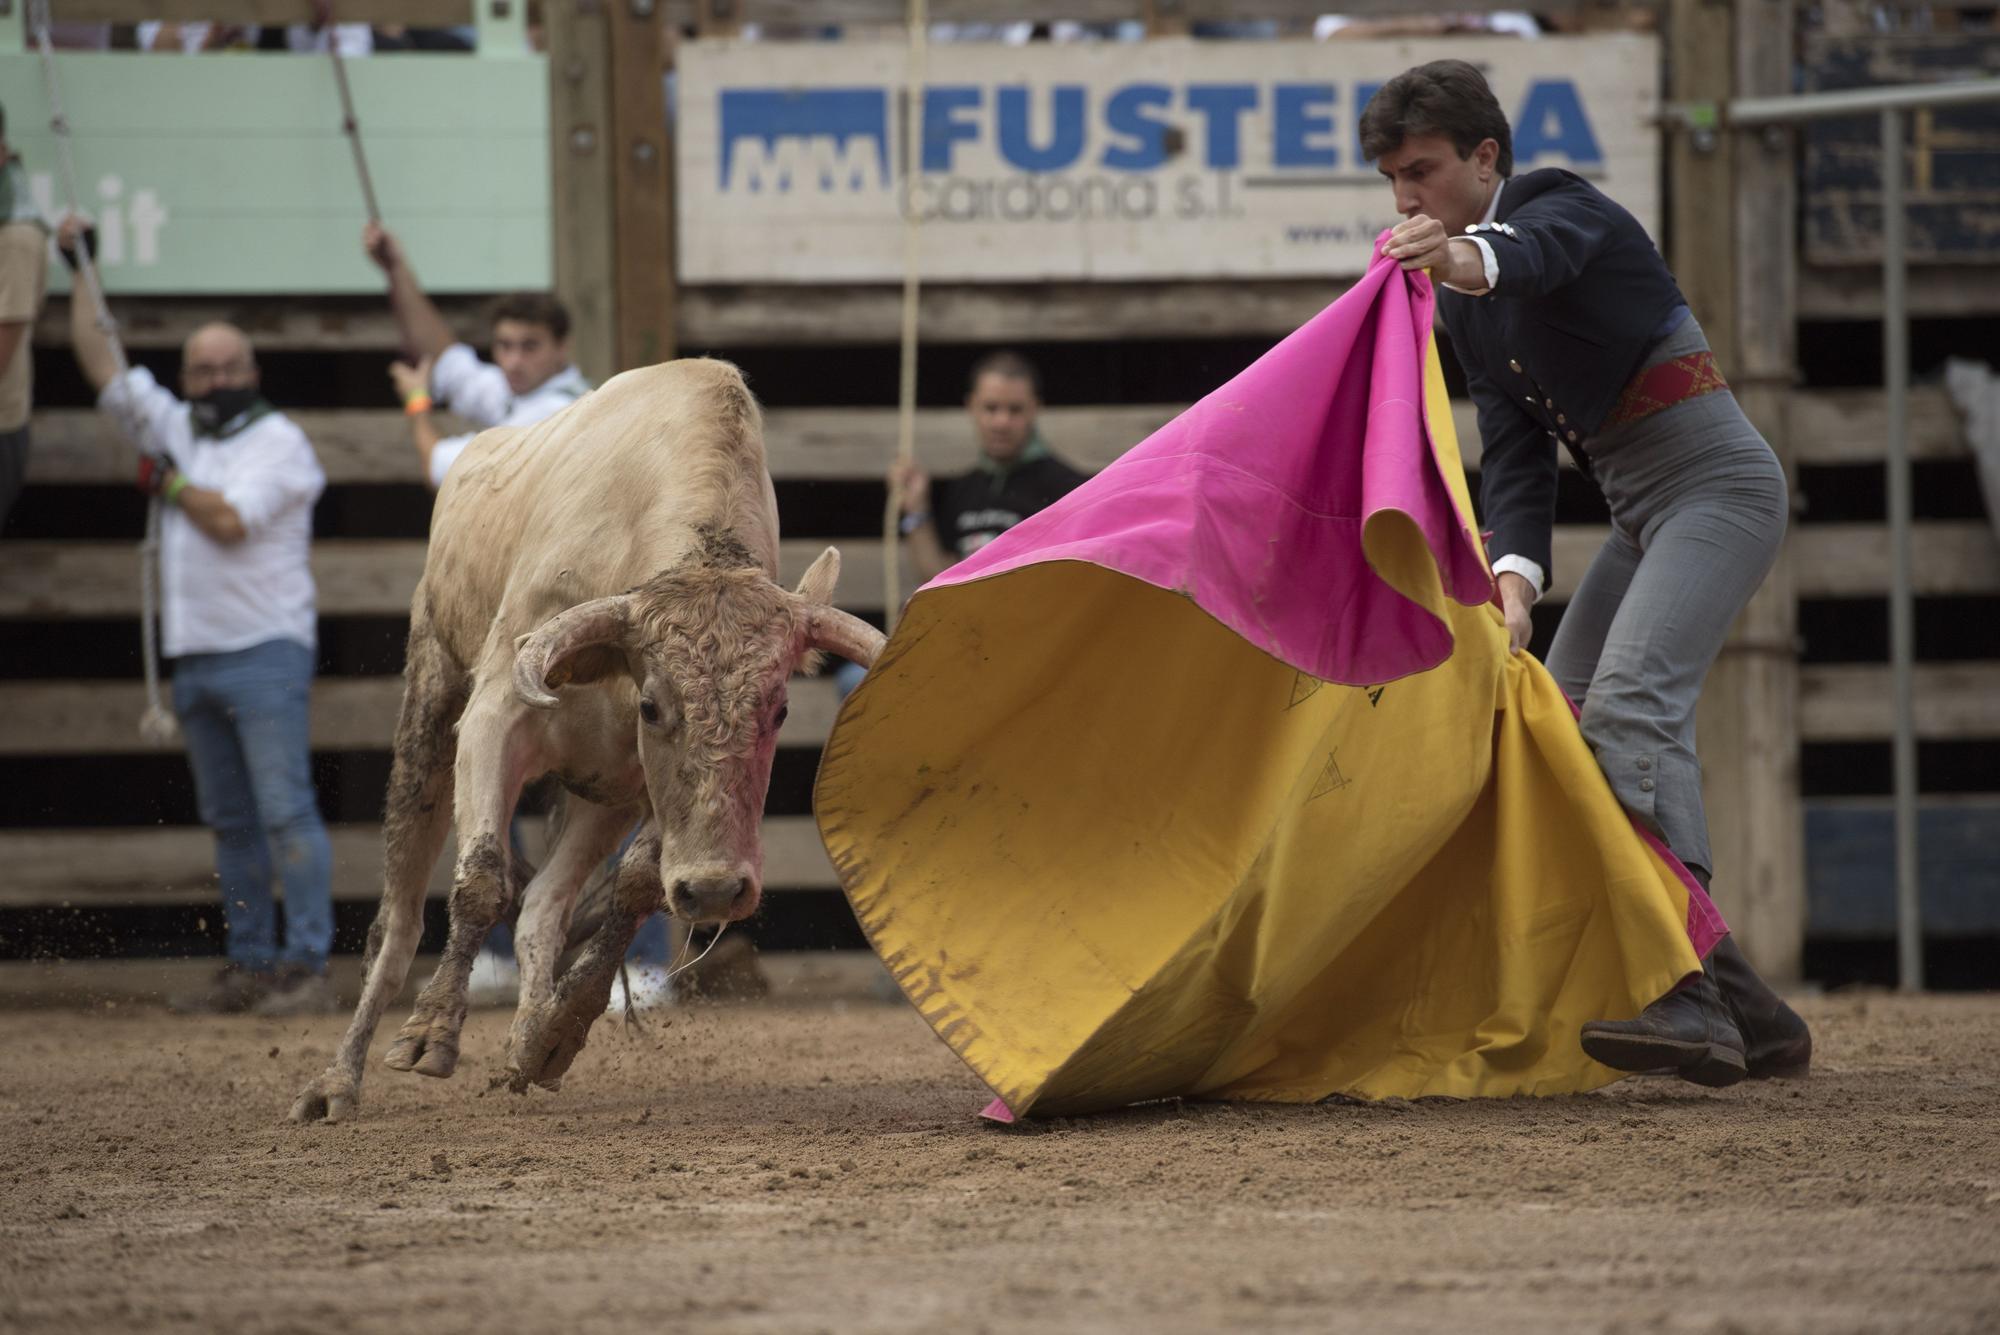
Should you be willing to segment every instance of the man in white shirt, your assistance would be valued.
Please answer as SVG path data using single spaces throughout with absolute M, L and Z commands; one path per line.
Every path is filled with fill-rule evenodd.
M 235 326 L 211 323 L 195 331 L 184 345 L 179 398 L 141 367 L 118 376 L 116 360 L 80 283 L 71 295 L 71 334 L 76 359 L 107 413 L 142 451 L 138 485 L 166 502 L 160 534 L 162 648 L 174 663 L 172 703 L 186 739 L 202 820 L 214 831 L 229 961 L 204 989 L 175 1000 L 176 1009 L 290 1015 L 333 1010 L 335 999 L 325 974 L 332 933 L 331 852 L 311 777 L 307 703 L 316 656 L 316 592 L 309 565 L 312 511 L 326 480 L 306 435 L 262 397 L 250 340 Z M 284 881 L 285 943 L 278 947 L 273 874 Z M 78 223 L 72 218 L 61 233 L 72 248 Z
M 364 250 L 388 275 L 390 300 L 403 342 L 418 360 L 392 363 L 391 378 L 411 420 L 414 439 L 425 466 L 428 484 L 435 491 L 474 433 L 442 438 L 429 417 L 433 406 L 442 406 L 481 427 L 536 425 L 589 391 L 590 385 L 571 362 L 568 341 L 571 317 L 561 303 L 548 294 L 524 293 L 506 297 L 495 307 L 492 324 L 492 362 L 482 362 L 469 345 L 459 342 L 406 261 L 399 242 L 388 230 L 371 222 L 363 232 Z

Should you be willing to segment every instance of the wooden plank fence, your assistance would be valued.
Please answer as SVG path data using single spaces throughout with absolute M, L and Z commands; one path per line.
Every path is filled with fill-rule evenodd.
M 896 448 L 895 410 L 874 408 L 790 408 L 766 410 L 764 431 L 768 463 L 775 478 L 794 481 L 879 478 Z M 302 410 L 291 414 L 312 441 L 332 484 L 415 482 L 419 480 L 407 420 L 395 409 Z M 1787 411 L 1801 465 L 1878 463 L 1885 449 L 1886 407 L 1880 391 L 1822 390 L 1791 394 Z M 34 417 L 28 479 L 32 484 L 124 483 L 130 478 L 131 453 L 99 413 L 88 409 L 41 410 Z M 1086 469 L 1100 469 L 1183 410 L 1185 403 L 1048 407 L 1042 412 L 1042 431 L 1061 453 Z M 1966 457 L 1954 412 L 1941 388 L 1922 387 L 1910 397 L 1910 450 L 1917 461 Z M 965 468 L 970 450 L 961 409 L 927 407 L 916 414 L 919 460 L 934 471 Z M 1467 468 L 1479 467 L 1480 443 L 1471 404 L 1459 400 L 1453 404 L 1453 423 Z
M 214 894 L 210 837 L 196 826 L 128 829 L 0 829 L 0 906 L 202 903 Z M 25 622 L 137 615 L 136 557 L 131 542 L 96 540 L 8 541 L 0 552 L 0 617 Z M 132 681 L 0 681 L 0 757 L 114 757 L 147 751 L 136 730 L 142 691 Z M 874 408 L 794 408 L 766 413 L 767 450 L 774 475 L 786 483 L 874 479 L 894 446 L 895 414 Z M 421 570 L 425 544 L 415 539 L 330 539 L 315 544 L 314 561 L 325 616 L 400 616 Z M 403 416 L 387 409 L 297 412 L 336 486 L 416 483 L 414 459 Z M 1881 740 L 1890 728 L 1890 691 L 1885 665 L 1809 665 L 1800 672 L 1800 734 L 1807 743 Z M 1799 597 L 1870 596 L 1887 590 L 1887 534 L 1880 524 L 1796 524 L 1792 531 Z M 1879 459 L 1885 422 L 1881 394 L 1871 391 L 1823 391 L 1790 395 L 1785 410 L 1802 465 L 1863 465 Z M 124 483 L 130 455 L 95 412 L 48 410 L 36 415 L 30 481 L 40 488 Z M 1927 741 L 2000 736 L 2000 663 L 1934 663 L 1919 668 L 1918 731 Z M 316 682 L 311 741 L 320 751 L 384 751 L 402 691 L 399 677 L 335 677 Z M 1915 534 L 1918 590 L 1945 594 L 2000 594 L 2000 542 L 1979 522 L 1931 521 Z M 1100 468 L 1176 414 L 1179 404 L 1051 407 L 1044 428 L 1064 453 L 1087 468 Z M 767 877 L 774 890 L 836 887 L 808 815 L 774 816 L 766 821 Z M 379 892 L 380 828 L 367 822 L 335 825 L 336 895 L 345 900 L 370 900 Z M 1941 392 L 1921 389 L 1912 399 L 1912 451 L 1919 460 L 1960 457 L 1957 423 Z M 784 745 L 813 749 L 823 743 L 838 707 L 830 681 L 796 681 Z M 878 539 L 836 540 L 843 552 L 842 604 L 879 612 L 883 550 Z M 959 409 L 926 409 L 917 423 L 921 457 L 935 471 L 962 468 L 971 450 Z M 1557 532 L 1557 601 L 1567 597 L 1604 535 L 1595 525 L 1563 525 Z M 827 543 L 797 535 L 782 544 L 782 575 L 793 580 Z M 1468 468 L 1478 464 L 1478 437 L 1470 406 L 1460 403 L 1453 414 Z M 1861 911 L 1844 900 L 1831 921 L 1853 923 Z M 442 858 L 431 889 L 442 893 L 451 864 Z
M 0 681 L 0 756 L 109 756 L 180 750 L 177 743 L 163 747 L 143 740 L 137 729 L 144 703 L 143 688 L 134 681 Z M 1893 723 L 1889 669 L 1877 664 L 1818 664 L 1801 668 L 1801 731 L 1807 741 L 1869 740 L 1887 736 Z M 2000 662 L 1922 663 L 1916 673 L 1917 733 L 1925 741 L 2000 735 Z M 398 676 L 321 677 L 313 686 L 311 745 L 318 751 L 387 750 L 404 686 Z M 790 687 L 790 713 L 780 739 L 785 747 L 818 747 L 825 743 L 840 704 L 829 678 L 798 678 Z
M 106 904 L 158 904 L 212 901 L 216 893 L 214 843 L 210 832 L 198 826 L 164 826 L 112 832 L 98 829 L 0 830 L 0 908 L 39 906 L 81 907 Z M 837 888 L 838 882 L 810 816 L 767 817 L 763 829 L 766 883 L 772 887 L 793 890 Z M 333 898 L 342 901 L 374 901 L 382 889 L 382 837 L 379 825 L 362 823 L 329 826 L 334 867 Z M 454 859 L 449 843 L 429 882 L 432 896 L 447 893 Z
M 0 572 L 0 617 L 54 619 L 137 615 L 139 604 L 135 547 L 128 542 L 50 540 L 12 542 Z M 321 615 L 394 615 L 406 612 L 423 567 L 425 544 L 417 540 L 330 539 L 314 544 L 313 561 Z M 1888 533 L 1880 524 L 1843 523 L 1799 527 L 1791 539 L 1799 560 L 1797 591 L 1807 597 L 1885 595 L 1889 584 Z M 1938 521 L 1918 524 L 1913 534 L 1914 588 L 1919 595 L 2000 593 L 2000 546 L 1989 527 L 1980 521 Z M 780 579 L 793 583 L 828 545 L 839 547 L 843 562 L 838 602 L 853 611 L 881 611 L 883 548 L 880 539 L 786 539 L 780 549 Z M 1595 525 L 1562 525 L 1556 531 L 1553 599 L 1566 600 L 1610 530 Z M 911 569 L 904 561 L 905 588 L 914 588 Z

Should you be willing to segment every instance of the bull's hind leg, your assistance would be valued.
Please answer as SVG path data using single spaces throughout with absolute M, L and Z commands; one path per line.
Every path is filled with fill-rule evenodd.
M 509 1040 L 508 1080 L 536 1078 L 537 1072 L 523 1069 L 518 1058 L 531 1042 L 530 1036 L 549 1021 L 556 965 L 564 944 L 565 931 L 576 896 L 588 877 L 616 848 L 619 841 L 636 823 L 643 808 L 637 804 L 611 808 L 571 797 L 566 820 L 544 865 L 526 888 L 515 935 L 516 951 L 520 966 L 520 997 Z
M 529 1082 L 555 1089 L 585 1043 L 591 1024 L 606 1011 L 616 973 L 645 916 L 664 907 L 665 895 L 659 874 L 662 842 L 651 825 L 636 838 L 619 863 L 613 906 L 581 954 L 555 983 L 553 994 L 516 1045 L 507 1083 L 516 1092 L 524 1092 Z
M 383 1059 L 388 1067 L 438 1077 L 451 1076 L 458 1062 L 460 1034 L 467 1010 L 467 987 L 473 958 L 495 924 L 512 908 L 522 890 L 521 870 L 509 847 L 506 831 L 528 774 L 537 766 L 536 727 L 513 698 L 507 675 L 484 673 L 460 724 L 455 779 L 455 819 L 459 842 L 457 867 L 449 900 L 450 924 L 446 947 L 436 971 Z
M 332 1064 L 300 1093 L 289 1114 L 294 1121 L 340 1120 L 357 1107 L 364 1059 L 381 1015 L 402 987 L 421 939 L 423 895 L 450 826 L 453 801 L 455 742 L 453 727 L 466 695 L 462 675 L 451 665 L 421 620 L 410 634 L 404 695 L 395 732 L 392 767 L 385 803 L 385 876 L 383 894 L 366 942 L 361 999 Z

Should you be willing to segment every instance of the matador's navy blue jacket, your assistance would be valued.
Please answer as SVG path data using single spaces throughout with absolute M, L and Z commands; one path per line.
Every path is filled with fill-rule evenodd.
M 1541 169 L 1505 181 L 1494 221 L 1470 229 L 1492 246 L 1499 278 L 1490 293 L 1474 297 L 1439 286 L 1439 309 L 1475 404 L 1482 443 L 1480 501 L 1492 558 L 1518 554 L 1541 565 L 1545 588 L 1550 574 L 1559 444 L 1577 447 L 1598 432 L 1651 347 L 1677 324 L 1686 302 L 1651 239 L 1630 213 L 1580 177 L 1559 169 Z

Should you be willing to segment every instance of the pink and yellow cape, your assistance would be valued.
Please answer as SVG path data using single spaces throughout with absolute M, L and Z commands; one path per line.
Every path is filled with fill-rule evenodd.
M 820 831 L 861 925 L 912 1003 L 1014 1114 L 1066 1114 L 1170 1096 L 1273 1100 L 1547 1094 L 1586 1090 L 1618 1078 L 1579 1050 L 1583 1021 L 1631 1016 L 1690 972 L 1726 927 L 1683 868 L 1628 820 L 1579 734 L 1569 703 L 1538 661 L 1508 653 L 1436 359 L 1430 283 L 1380 258 L 1352 291 L 1078 490 L 926 585 L 832 730 L 815 791 Z

